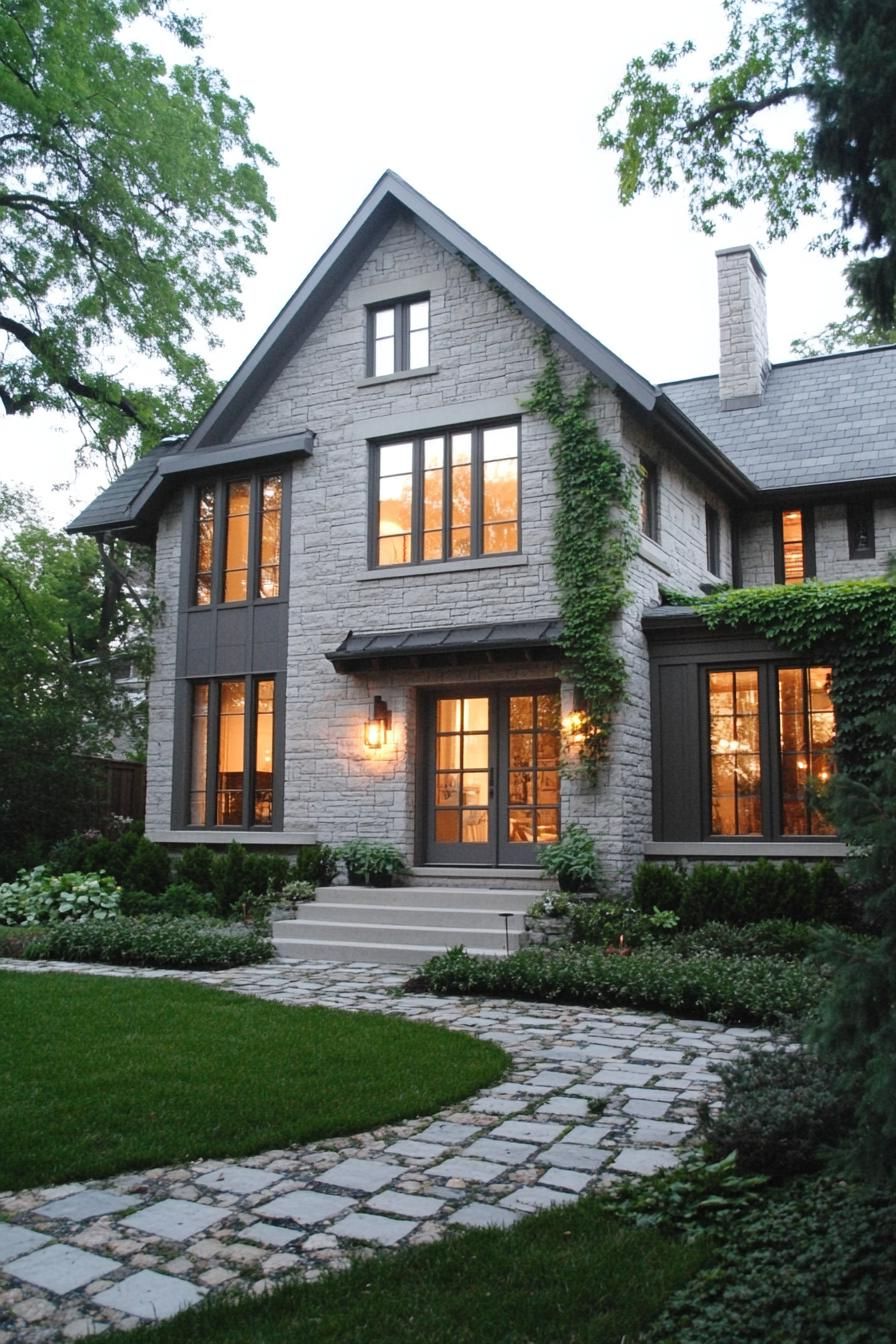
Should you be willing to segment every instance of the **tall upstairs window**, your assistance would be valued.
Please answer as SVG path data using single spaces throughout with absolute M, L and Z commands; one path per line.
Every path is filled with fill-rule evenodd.
M 193 605 L 200 606 L 277 598 L 280 594 L 283 477 L 275 474 L 228 481 L 200 488 L 197 501 L 194 565 L 191 596 Z
M 814 531 L 812 513 L 810 509 L 783 510 L 775 516 L 775 558 L 776 582 L 788 585 L 801 583 L 815 574 Z
M 642 454 L 639 459 L 640 477 L 640 528 L 643 535 L 655 542 L 659 542 L 659 468 L 654 460 Z
M 429 365 L 430 304 L 428 296 L 420 296 L 387 305 L 374 307 L 368 309 L 368 350 L 367 371 L 370 376 L 385 376 L 399 372 L 425 368 Z
M 373 487 L 371 564 L 376 567 L 412 564 L 513 553 L 519 550 L 519 425 L 513 424 L 478 426 L 423 435 L 374 446 L 372 464 Z

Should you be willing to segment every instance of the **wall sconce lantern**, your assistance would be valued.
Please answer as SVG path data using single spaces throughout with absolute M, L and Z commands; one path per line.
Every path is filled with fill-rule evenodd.
M 568 748 L 579 747 L 584 743 L 586 734 L 587 717 L 581 692 L 575 687 L 573 703 L 573 709 L 563 717 L 561 724 L 562 732 Z
M 375 750 L 380 749 L 386 745 L 392 725 L 392 714 L 383 698 L 378 695 L 374 697 L 372 716 L 365 722 L 364 731 L 364 742 L 366 747 Z

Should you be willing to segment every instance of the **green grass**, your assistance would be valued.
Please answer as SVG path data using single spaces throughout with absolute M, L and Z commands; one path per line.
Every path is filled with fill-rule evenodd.
M 507 1231 L 485 1230 L 453 1235 L 441 1242 L 354 1264 L 349 1270 L 312 1283 L 285 1285 L 263 1298 L 212 1297 L 204 1306 L 162 1323 L 105 1338 L 155 1344 L 509 1344 L 615 1344 L 633 1340 L 675 1289 L 683 1285 L 710 1257 L 704 1245 L 676 1243 L 651 1230 L 634 1229 L 616 1220 L 592 1197 L 526 1219 Z
M 435 1026 L 372 1014 L 287 1006 L 180 982 L 0 971 L 0 1189 L 15 1189 L 211 1157 L 238 1157 L 291 1143 L 359 1132 L 399 1119 L 430 1113 L 495 1081 L 506 1070 L 507 1055 L 497 1047 Z

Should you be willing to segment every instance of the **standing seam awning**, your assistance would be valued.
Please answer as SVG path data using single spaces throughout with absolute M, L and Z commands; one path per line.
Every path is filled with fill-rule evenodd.
M 563 655 L 560 643 L 562 628 L 559 618 L 409 630 L 357 633 L 350 631 L 337 649 L 324 654 L 338 672 L 367 671 L 382 664 L 394 666 L 456 665 L 460 663 L 507 661 L 515 657 L 534 660 L 555 659 Z

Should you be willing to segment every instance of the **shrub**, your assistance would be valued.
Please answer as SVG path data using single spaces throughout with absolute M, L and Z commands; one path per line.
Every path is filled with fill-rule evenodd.
M 596 889 L 599 876 L 599 862 L 593 838 L 584 827 L 576 823 L 570 823 L 562 832 L 560 840 L 543 848 L 539 853 L 538 862 L 545 873 L 556 878 L 562 892 L 573 893 Z
M 127 864 L 119 879 L 124 887 L 134 890 L 143 890 L 156 894 L 161 894 L 171 881 L 171 863 L 169 854 L 164 847 L 149 840 L 142 834 L 135 838 Z M 116 841 L 114 845 L 119 846 L 122 841 Z
M 289 880 L 291 871 L 289 859 L 279 854 L 260 852 L 247 852 L 244 864 L 244 897 L 264 898 L 269 894 L 276 895 Z
M 38 866 L 29 873 L 22 871 L 15 882 L 0 884 L 0 924 L 17 925 L 45 924 L 60 921 L 76 922 L 112 919 L 118 912 L 121 892 L 111 877 L 91 872 L 73 872 L 57 875 L 44 866 Z
M 546 892 L 544 896 L 538 900 L 528 909 L 528 915 L 536 919 L 547 918 L 560 919 L 565 918 L 573 913 L 573 904 L 567 896 L 561 893 Z
M 688 875 L 680 909 L 681 924 L 685 928 L 695 928 L 710 920 L 722 920 L 733 923 L 741 922 L 733 916 L 737 903 L 737 870 L 727 864 L 697 864 Z
M 375 842 L 360 839 L 347 842 L 336 849 L 336 855 L 344 860 L 348 868 L 350 880 L 369 885 L 390 885 L 393 877 L 406 871 L 406 863 L 400 851 L 388 842 Z
M 48 927 L 42 936 L 27 944 L 22 955 L 28 958 L 189 969 L 217 969 L 269 960 L 273 949 L 268 939 L 256 932 L 209 928 L 201 918 L 174 919 L 157 916 L 141 918 L 121 917 L 101 923 L 59 924 Z
M 623 938 L 625 945 L 633 948 L 641 945 L 651 937 L 660 937 L 669 933 L 677 925 L 678 917 L 673 910 L 656 908 L 648 915 L 633 907 L 614 901 L 599 900 L 587 903 L 577 902 L 572 906 L 571 935 L 573 942 L 593 944 L 603 948 L 610 944 L 617 945 Z
M 660 863 L 641 863 L 635 871 L 632 882 L 632 899 L 635 906 L 642 911 L 647 912 L 655 908 L 672 911 L 678 913 L 687 887 L 687 873 L 679 866 Z
M 718 1070 L 722 1081 L 722 1106 L 715 1114 L 704 1101 L 699 1108 L 701 1128 L 709 1153 L 717 1156 L 736 1150 L 739 1169 L 781 1177 L 815 1170 L 822 1164 L 823 1150 L 845 1134 L 851 1122 L 852 1108 L 843 1097 L 830 1068 L 811 1051 L 779 1048 L 771 1050 L 753 1050 Z
M 214 853 L 207 845 L 194 845 L 185 850 L 176 861 L 176 870 L 175 874 L 177 882 L 190 882 L 202 892 L 212 892 L 212 876 Z
M 128 916 L 147 915 L 166 915 L 174 917 L 193 914 L 212 914 L 215 909 L 214 897 L 209 893 L 201 891 L 190 881 L 181 881 L 170 884 L 161 894 L 140 891 L 128 891 L 123 894 L 121 904 L 121 913 Z
M 758 1206 L 761 1200 L 760 1190 L 767 1182 L 763 1175 L 746 1176 L 737 1172 L 735 1152 L 731 1152 L 719 1161 L 708 1162 L 696 1153 L 689 1154 L 673 1168 L 662 1170 L 645 1177 L 624 1179 L 611 1187 L 608 1196 L 610 1206 L 618 1216 L 638 1227 L 650 1227 L 690 1240 L 709 1230 L 716 1231 Z
M 223 917 L 229 916 L 234 910 L 238 909 L 246 890 L 246 865 L 247 855 L 244 847 L 234 841 L 229 844 L 224 852 L 213 858 L 211 870 L 212 891 L 215 898 L 217 912 Z
M 313 882 L 294 878 L 286 883 L 279 895 L 284 904 L 299 903 L 310 901 L 315 899 L 317 888 Z
M 563 1002 L 663 1010 L 679 1016 L 693 1016 L 733 1023 L 779 1024 L 804 1015 L 816 1006 L 823 984 L 821 973 L 806 965 L 771 957 L 720 957 L 708 953 L 690 957 L 677 956 L 663 948 L 647 947 L 625 958 L 575 947 L 551 951 L 529 948 L 501 959 L 476 957 L 457 947 L 425 963 L 415 983 L 438 993 L 479 994 Z
M 300 847 L 296 854 L 292 876 L 295 881 L 309 882 L 317 886 L 329 886 L 335 876 L 337 868 L 337 855 L 334 849 L 324 844 L 313 844 Z
M 712 1264 L 672 1297 L 664 1311 L 640 1338 L 644 1344 L 782 1344 L 888 1344 L 896 1337 L 896 1315 L 892 1287 L 896 1273 L 896 1206 L 891 1195 L 842 1182 L 802 1179 L 734 1224 L 718 1246 Z
M 818 944 L 819 927 L 790 920 L 765 920 L 754 924 L 739 926 L 716 921 L 709 922 L 696 929 L 677 933 L 671 943 L 672 950 L 685 956 L 703 952 L 713 952 L 726 956 L 736 955 L 741 956 L 763 955 L 767 956 L 804 957 Z

